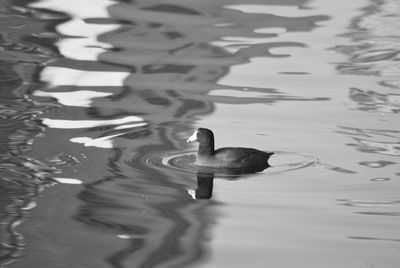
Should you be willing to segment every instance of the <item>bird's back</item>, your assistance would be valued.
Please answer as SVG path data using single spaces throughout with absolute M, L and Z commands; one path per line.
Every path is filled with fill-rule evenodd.
M 214 157 L 217 163 L 221 163 L 228 167 L 239 168 L 247 167 L 262 166 L 264 167 L 268 165 L 268 159 L 272 153 L 269 153 L 255 149 L 251 148 L 235 147 L 224 147 L 226 148 L 221 148 L 215 151 Z

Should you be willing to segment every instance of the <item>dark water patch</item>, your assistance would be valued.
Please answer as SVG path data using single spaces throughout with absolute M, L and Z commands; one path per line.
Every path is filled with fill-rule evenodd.
M 361 236 L 348 236 L 349 239 L 364 240 L 373 241 L 377 241 L 394 242 L 400 242 L 400 239 L 392 238 L 383 238 L 377 237 Z
M 342 199 L 338 199 L 337 201 L 341 202 L 343 206 L 358 207 L 369 207 L 374 208 L 372 207 L 385 208 L 396 208 L 400 207 L 400 201 L 398 200 L 362 200 Z
M 400 212 L 383 212 L 376 211 L 372 212 L 356 212 L 356 214 L 366 215 L 379 216 L 396 216 L 396 217 L 400 216 Z
M 310 75 L 310 73 L 306 72 L 279 72 L 279 74 L 290 75 Z
M 185 8 L 184 6 L 169 4 L 157 4 L 159 5 L 155 5 L 143 8 L 145 10 L 150 10 L 164 12 L 178 13 L 183 14 L 200 15 L 203 13 L 199 12 L 197 12 L 192 8 L 194 7 L 189 8 Z

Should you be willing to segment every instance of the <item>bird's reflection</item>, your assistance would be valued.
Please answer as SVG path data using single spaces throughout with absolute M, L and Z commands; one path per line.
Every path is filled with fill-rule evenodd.
M 248 169 L 250 168 L 240 169 L 229 169 L 225 168 L 223 169 L 214 169 L 208 172 L 202 171 L 196 173 L 197 183 L 197 189 L 188 189 L 188 193 L 192 198 L 196 200 L 207 199 L 211 199 L 213 194 L 214 179 L 220 177 L 231 180 L 235 180 L 239 179 L 245 175 L 254 174 L 260 172 L 269 168 L 269 164 L 267 167 L 258 168 L 254 168 Z
M 211 199 L 213 190 L 214 173 L 197 172 L 197 188 L 195 189 L 189 189 L 188 192 L 192 197 L 194 199 Z

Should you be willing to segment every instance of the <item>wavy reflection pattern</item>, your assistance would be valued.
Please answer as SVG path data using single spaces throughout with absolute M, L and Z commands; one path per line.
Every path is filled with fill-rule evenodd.
M 400 23 L 398 13 L 400 7 L 400 3 L 395 0 L 386 0 L 384 1 L 374 1 L 367 7 L 362 15 L 355 19 L 350 31 L 346 35 L 353 41 L 353 45 L 345 45 L 336 47 L 336 49 L 349 56 L 349 60 L 338 65 L 338 69 L 343 73 L 347 74 L 364 75 L 372 75 L 380 77 L 379 85 L 383 87 L 379 89 L 370 89 L 350 88 L 349 93 L 349 98 L 357 104 L 357 108 L 363 111 L 387 113 L 399 113 L 400 109 L 400 94 L 397 93 L 400 86 L 400 66 L 399 62 L 400 56 L 400 51 L 398 45 L 398 39 L 400 36 Z
M 339 64 L 337 68 L 342 73 L 347 74 L 376 76 L 378 81 L 373 89 L 367 88 L 350 87 L 348 96 L 351 101 L 350 105 L 351 109 L 367 112 L 372 116 L 383 122 L 381 129 L 346 127 L 348 126 L 339 126 L 339 132 L 349 137 L 354 141 L 346 144 L 361 152 L 377 154 L 377 160 L 360 162 L 359 164 L 370 168 L 383 168 L 390 164 L 398 164 L 400 137 L 397 125 L 391 123 L 397 120 L 396 116 L 400 111 L 400 95 L 398 91 L 400 87 L 400 72 L 398 40 L 400 33 L 400 23 L 398 13 L 400 2 L 393 0 L 385 0 L 383 1 L 372 1 L 367 8 L 363 9 L 363 13 L 354 20 L 349 32 L 345 34 L 352 41 L 352 45 L 346 45 L 335 47 L 341 52 L 348 55 L 348 60 L 344 63 Z M 392 174 L 388 173 L 384 177 L 371 179 L 371 181 L 386 181 L 396 177 L 396 173 Z
M 205 1 L 178 3 L 174 1 L 137 1 L 130 3 L 116 3 L 112 1 L 86 1 L 90 7 L 83 8 L 83 1 L 63 1 L 62 5 L 56 1 L 33 2 L 25 11 L 40 15 L 50 27 L 35 34 L 25 33 L 31 41 L 52 47 L 53 42 L 57 42 L 57 51 L 42 49 L 52 57 L 40 73 L 40 78 L 46 84 L 32 90 L 35 100 L 49 108 L 41 120 L 46 138 L 34 140 L 41 153 L 32 154 L 39 160 L 58 169 L 65 177 L 78 178 L 84 182 L 83 189 L 77 196 L 83 202 L 72 217 L 90 228 L 90 232 L 100 231 L 110 235 L 95 241 L 100 245 L 106 245 L 116 238 L 123 241 L 118 248 L 108 248 L 107 256 L 92 251 L 76 253 L 81 258 L 63 258 L 62 263 L 69 267 L 94 266 L 94 259 L 105 259 L 105 265 L 116 267 L 185 267 L 206 258 L 210 228 L 217 219 L 214 213 L 216 202 L 212 200 L 194 200 L 187 192 L 187 186 L 194 183 L 194 178 L 178 172 L 168 172 L 147 165 L 140 160 L 150 153 L 183 150 L 182 137 L 188 133 L 196 116 L 213 113 L 215 103 L 271 103 L 290 100 L 326 100 L 318 97 L 305 98 L 288 94 L 278 89 L 247 87 L 246 92 L 263 92 L 265 98 L 253 97 L 238 98 L 227 95 L 221 96 L 207 94 L 216 89 L 240 91 L 244 88 L 219 84 L 218 80 L 228 73 L 231 66 L 247 63 L 254 57 L 289 57 L 272 53 L 271 49 L 278 47 L 303 47 L 304 44 L 293 42 L 269 42 L 268 38 L 279 35 L 275 31 L 311 31 L 319 21 L 326 20 L 327 16 L 312 16 L 292 17 L 268 14 L 246 13 L 227 6 L 231 1 Z M 69 234 L 63 240 L 79 248 L 94 247 L 89 239 L 85 240 L 62 220 L 62 215 L 53 215 L 58 228 Z M 27 256 L 27 262 L 44 267 L 53 267 L 37 256 Z M 54 249 L 66 246 L 59 241 L 48 239 Z M 303 5 L 305 1 L 292 1 L 283 3 L 289 6 Z M 46 253 L 57 257 L 60 252 L 43 249 Z M 268 5 L 282 5 L 282 1 L 268 1 Z M 18 234 L 9 231 L 8 235 L 16 239 Z M 212 184 L 198 186 L 209 189 Z M 31 57 L 23 55 L 24 59 L 32 61 Z M 212 192 L 205 191 L 204 196 L 210 196 Z M 42 10 L 55 10 L 48 14 Z
M 34 13 L 30 13 L 24 8 L 11 7 L 8 1 L 1 1 L 0 6 L 0 148 L 0 266 L 11 264 L 23 257 L 26 250 L 26 240 L 24 236 L 19 230 L 20 225 L 30 216 L 30 212 L 36 205 L 36 200 L 40 192 L 51 183 L 46 178 L 55 170 L 28 156 L 34 138 L 43 131 L 43 127 L 38 124 L 37 118 L 46 110 L 46 106 L 34 103 L 27 97 L 28 93 L 34 91 L 39 85 L 36 76 L 42 65 L 51 59 L 56 53 L 50 42 L 44 45 L 34 44 L 33 40 L 36 33 L 42 32 L 47 25 L 47 21 L 41 21 L 46 13 L 38 11 Z M 56 14 L 48 13 L 48 20 L 58 20 Z
M 91 187 L 87 187 L 80 197 L 85 203 L 77 215 L 77 219 L 86 223 L 99 226 L 112 226 L 123 232 L 124 237 L 129 238 L 129 246 L 109 256 L 108 261 L 116 266 L 155 267 L 183 267 L 206 257 L 205 239 L 210 228 L 213 202 L 196 202 L 187 194 L 185 181 L 192 179 L 186 175 L 169 174 L 141 164 L 136 160 L 145 156 L 150 152 L 166 152 L 183 148 L 179 135 L 188 133 L 193 116 L 211 113 L 214 108 L 213 103 L 238 101 L 229 96 L 221 97 L 207 95 L 211 90 L 220 89 L 242 90 L 242 88 L 221 85 L 216 82 L 228 72 L 230 66 L 246 63 L 253 56 L 269 56 L 270 43 L 256 44 L 241 43 L 242 49 L 235 53 L 211 43 L 227 36 L 243 36 L 251 38 L 265 38 L 271 35 L 254 33 L 255 28 L 269 27 L 269 16 L 259 16 L 222 8 L 220 3 L 200 2 L 195 5 L 149 3 L 145 1 L 138 1 L 133 4 L 118 4 L 110 6 L 108 10 L 113 19 L 126 22 L 121 27 L 99 36 L 100 41 L 111 44 L 115 49 L 99 54 L 100 61 L 127 67 L 132 71 L 124 81 L 125 89 L 111 98 L 99 99 L 94 102 L 92 112 L 99 117 L 109 117 L 121 107 L 127 112 L 141 115 L 150 125 L 142 129 L 140 138 L 125 136 L 135 141 L 135 150 L 117 149 L 116 157 L 111 161 L 115 171 L 121 170 L 120 177 L 124 174 L 132 174 L 131 181 L 118 182 L 116 174 L 102 182 L 97 182 Z M 309 29 L 316 26 L 309 23 L 310 18 L 304 19 L 288 18 L 282 17 L 282 26 L 290 30 Z M 280 100 L 300 99 L 294 96 L 287 96 L 274 89 L 251 88 L 247 90 L 270 93 L 272 97 L 261 100 L 268 103 Z M 124 193 L 124 197 L 113 195 L 108 198 L 105 192 L 115 188 Z M 242 102 L 260 102 L 260 98 L 246 98 Z M 276 44 L 276 46 L 299 46 L 294 43 Z M 108 205 L 98 200 L 113 200 Z M 324 18 L 316 15 L 315 22 Z M 126 215 L 126 207 L 128 205 L 130 213 Z M 247 22 L 241 26 L 236 21 Z
M 400 73 L 399 56 L 400 51 L 398 47 L 398 39 L 400 35 L 400 23 L 398 15 L 398 11 L 400 8 L 400 3 L 395 0 L 386 0 L 382 1 L 372 1 L 370 5 L 366 8 L 364 13 L 355 20 L 350 32 L 345 34 L 357 43 L 356 45 L 342 46 L 337 48 L 341 51 L 351 56 L 350 61 L 340 64 L 338 67 L 341 71 L 346 73 L 379 75 L 387 78 L 382 81 L 382 84 L 398 88 L 400 86 L 398 77 Z

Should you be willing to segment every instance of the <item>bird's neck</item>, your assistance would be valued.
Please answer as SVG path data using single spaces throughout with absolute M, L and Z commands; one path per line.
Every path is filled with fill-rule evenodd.
M 210 141 L 202 142 L 200 143 L 198 151 L 198 155 L 201 156 L 210 156 L 214 155 L 214 150 L 215 152 L 214 145 L 214 140 L 208 140 Z

